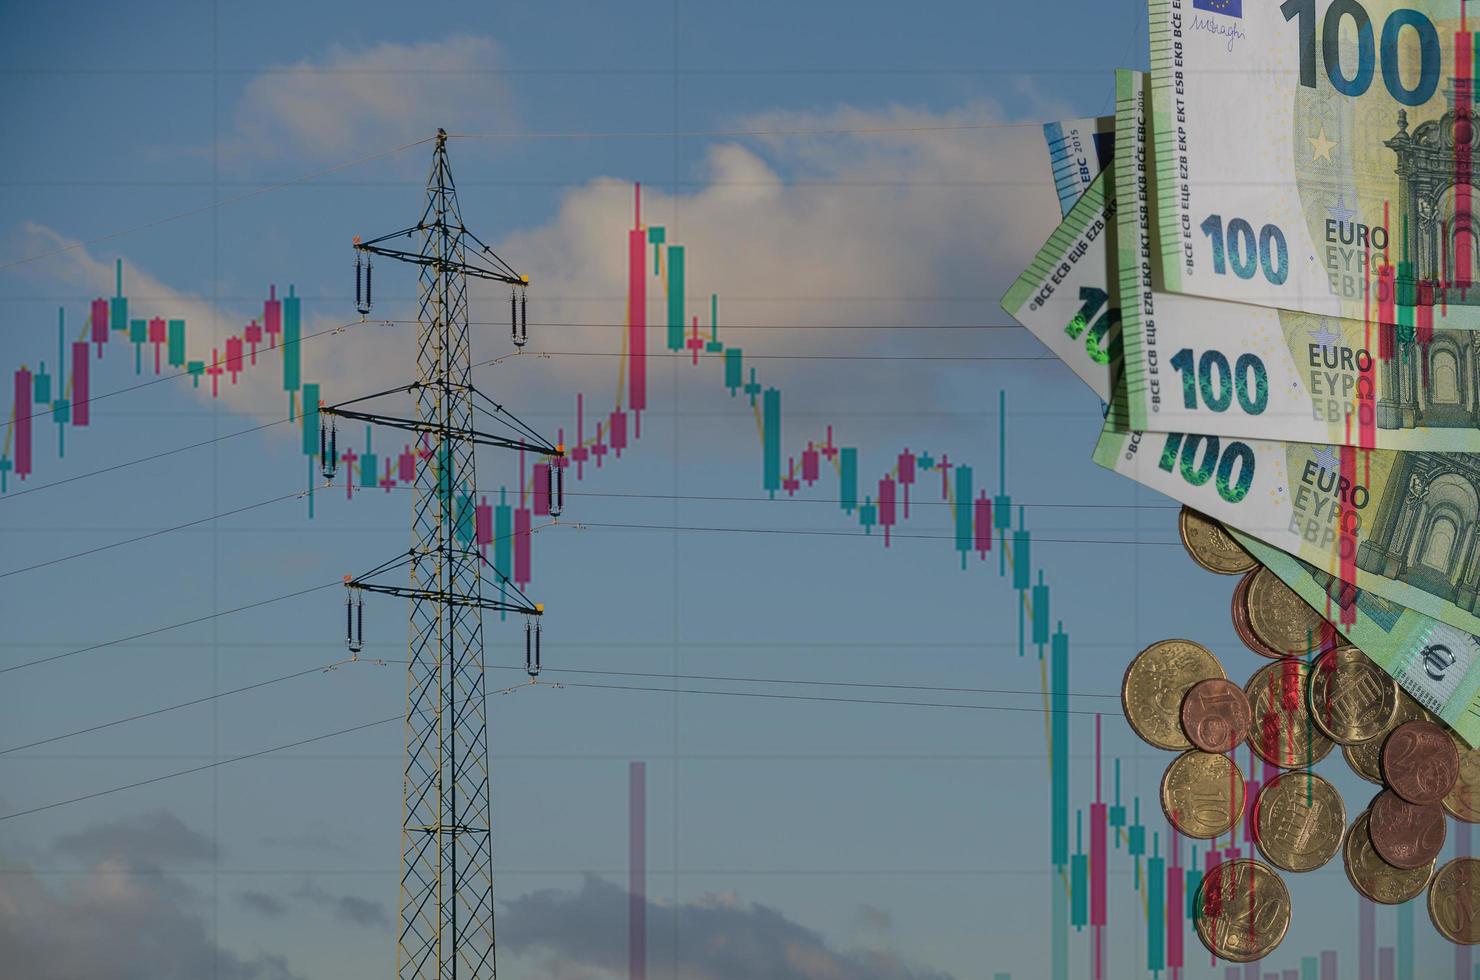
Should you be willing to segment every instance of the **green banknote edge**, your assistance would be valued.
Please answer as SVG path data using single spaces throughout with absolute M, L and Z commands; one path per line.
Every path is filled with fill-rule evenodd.
M 1116 470 L 1115 462 L 1122 452 L 1127 441 L 1133 436 L 1139 437 L 1142 433 L 1123 431 L 1106 424 L 1102 429 L 1092 454 L 1092 459 L 1094 463 L 1113 472 Z
M 1140 145 L 1136 114 L 1136 99 L 1142 80 L 1141 72 L 1121 69 L 1116 71 L 1115 161 L 1112 167 L 1117 201 L 1115 245 L 1115 264 L 1121 308 L 1122 368 L 1116 400 L 1117 421 L 1131 428 L 1142 428 L 1147 424 L 1145 404 L 1146 379 L 1141 371 L 1147 295 L 1142 287 L 1139 265 L 1141 238 L 1141 208 L 1148 204 L 1139 190 L 1135 153 Z
M 1480 659 L 1472 662 L 1447 703 L 1439 703 L 1433 694 L 1402 681 L 1409 668 L 1416 668 L 1430 637 L 1445 625 L 1416 610 L 1378 599 L 1376 605 L 1390 622 L 1385 625 L 1368 613 L 1362 589 L 1346 588 L 1335 577 L 1327 576 L 1335 587 L 1351 593 L 1356 619 L 1350 627 L 1332 619 L 1333 625 L 1351 642 L 1398 681 L 1409 693 L 1440 717 L 1473 746 L 1480 746 L 1480 716 L 1477 712 L 1476 696 L 1480 689 Z M 1319 581 L 1321 573 L 1308 563 L 1229 526 L 1235 539 L 1324 617 L 1330 595 Z
M 1046 281 L 1072 245 L 1083 235 L 1090 224 L 1104 210 L 1106 173 L 1103 169 L 1074 204 L 1069 212 L 1032 259 L 1027 268 L 1012 285 L 1001 301 L 1002 308 L 1015 318 L 1026 302 Z
M 1149 204 L 1159 228 L 1159 286 L 1166 291 L 1180 292 L 1182 288 L 1178 200 L 1181 187 L 1175 164 L 1176 132 L 1172 122 L 1175 110 L 1174 45 L 1171 28 L 1172 0 L 1149 0 L 1149 23 L 1151 91 L 1146 124 L 1152 130 L 1148 143 L 1153 147 L 1151 169 L 1155 169 L 1157 190 Z

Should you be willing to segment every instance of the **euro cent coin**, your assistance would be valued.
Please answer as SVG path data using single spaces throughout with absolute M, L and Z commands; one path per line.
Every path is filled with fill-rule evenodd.
M 1382 792 L 1374 800 L 1369 811 L 1369 830 L 1374 848 L 1382 859 L 1395 868 L 1413 870 L 1433 863 L 1441 851 L 1445 840 L 1447 828 L 1445 812 L 1439 804 L 1419 806 L 1407 801 L 1389 789 Z
M 1380 904 L 1395 905 L 1409 901 L 1423 892 L 1433 874 L 1434 863 L 1415 869 L 1405 870 L 1396 868 L 1384 861 L 1373 847 L 1370 832 L 1370 811 L 1365 811 L 1355 819 L 1347 833 L 1343 851 L 1345 869 L 1349 880 L 1355 889 L 1365 897 Z
M 1179 516 L 1179 531 L 1182 542 L 1192 560 L 1201 567 L 1211 572 L 1230 575 L 1244 573 L 1256 567 L 1258 563 L 1224 528 L 1222 524 L 1185 505 Z
M 1204 877 L 1197 895 L 1196 929 L 1203 944 L 1217 957 L 1232 962 L 1251 962 L 1267 956 L 1285 936 L 1291 920 L 1291 904 L 1288 891 L 1276 872 L 1264 863 L 1248 859 L 1232 859 L 1214 866 Z
M 1248 741 L 1256 754 L 1269 763 L 1288 769 L 1308 768 L 1326 756 L 1335 744 L 1315 726 L 1308 704 L 1308 690 L 1312 667 L 1299 659 L 1287 658 L 1267 665 L 1255 673 L 1244 687 L 1254 714 Z
M 1436 929 L 1453 943 L 1468 945 L 1480 944 L 1480 858 L 1462 857 L 1452 860 L 1443 866 L 1435 877 L 1429 893 L 1428 904 L 1431 919 Z
M 1181 705 L 1188 691 L 1202 679 L 1226 677 L 1216 657 L 1202 645 L 1183 639 L 1168 639 L 1150 645 L 1133 659 L 1127 669 L 1122 686 L 1122 704 L 1128 722 L 1137 735 L 1154 747 L 1175 751 L 1189 749 L 1192 744 L 1183 732 L 1181 724 Z
M 1197 683 L 1188 692 L 1181 706 L 1181 720 L 1184 733 L 1195 747 L 1207 752 L 1223 753 L 1232 751 L 1248 736 L 1252 717 L 1251 708 L 1246 694 L 1238 685 L 1224 678 L 1208 678 Z
M 1310 681 L 1310 706 L 1314 722 L 1328 737 L 1343 745 L 1364 742 L 1384 733 L 1397 711 L 1399 689 L 1396 681 L 1356 647 L 1347 645 L 1327 652 L 1317 660 Z
M 1408 802 L 1419 805 L 1439 804 L 1450 792 L 1458 778 L 1459 759 L 1456 747 L 1445 728 L 1426 720 L 1414 720 L 1397 727 L 1387 738 L 1382 749 L 1381 762 L 1384 781 L 1392 790 Z
M 1252 575 L 1247 592 L 1248 626 L 1262 645 L 1284 656 L 1303 656 L 1332 647 L 1336 634 L 1334 626 L 1288 586 L 1270 569 L 1261 567 Z
M 1244 812 L 1245 784 L 1241 773 L 1232 759 L 1225 755 L 1192 750 L 1175 758 L 1165 771 L 1161 786 L 1161 802 L 1168 819 L 1181 834 L 1198 839 L 1211 839 L 1228 831 Z
M 1294 872 L 1311 871 L 1323 866 L 1341 850 L 1346 823 L 1346 811 L 1341 795 L 1328 781 L 1308 771 L 1298 770 L 1283 773 L 1272 780 L 1259 792 L 1254 804 L 1254 840 L 1260 852 L 1270 863 L 1283 870 Z

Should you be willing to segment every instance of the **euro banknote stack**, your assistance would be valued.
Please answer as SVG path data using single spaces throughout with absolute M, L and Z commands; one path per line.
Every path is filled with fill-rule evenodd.
M 1480 213 L 1480 136 L 1476 123 L 1480 39 L 1455 0 L 1149 0 L 1150 72 L 1116 72 L 1114 118 L 1059 121 L 1045 126 L 1064 218 L 1002 300 L 1004 308 L 1055 353 L 1101 399 L 1103 422 L 1093 461 L 1192 509 L 1225 532 L 1332 628 L 1311 631 L 1308 647 L 1285 652 L 1314 664 L 1338 642 L 1356 648 L 1468 747 L 1480 747 Z M 1480 917 L 1480 879 L 1459 889 L 1467 913 Z

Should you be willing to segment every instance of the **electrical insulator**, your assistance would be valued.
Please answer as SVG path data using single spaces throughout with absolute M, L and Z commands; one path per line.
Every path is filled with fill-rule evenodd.
M 520 340 L 519 342 L 521 346 L 527 342 L 527 294 L 524 290 L 520 290 Z
M 541 626 L 538 621 L 532 622 L 526 620 L 526 671 L 532 678 L 537 676 L 541 669 Z
M 323 475 L 326 480 L 333 480 L 337 471 L 337 425 L 333 423 L 327 424 L 321 420 L 320 438 L 321 446 L 321 467 Z
M 527 340 L 527 334 L 521 330 L 519 317 L 518 298 L 515 291 L 511 290 L 511 304 L 510 308 L 511 322 L 511 339 L 516 347 L 523 347 Z
M 346 598 L 346 644 L 351 653 L 358 654 L 363 648 L 363 598 L 347 593 Z
M 355 299 L 357 311 L 363 316 L 371 310 L 371 269 L 368 257 L 363 259 L 357 251 L 355 259 Z
M 547 483 L 548 493 L 548 511 L 551 517 L 558 517 L 563 509 L 563 474 L 564 466 L 560 465 L 560 461 L 552 461 L 549 465 L 549 478 Z

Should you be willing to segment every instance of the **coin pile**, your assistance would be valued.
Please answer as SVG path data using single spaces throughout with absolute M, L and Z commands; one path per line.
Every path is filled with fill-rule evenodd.
M 1194 906 L 1197 935 L 1214 955 L 1234 963 L 1262 959 L 1278 945 L 1289 928 L 1293 906 L 1279 872 L 1314 871 L 1342 853 L 1347 877 L 1358 892 L 1375 902 L 1397 905 L 1428 890 L 1429 914 L 1438 932 L 1454 943 L 1480 944 L 1480 859 L 1457 858 L 1435 871 L 1450 817 L 1480 823 L 1480 750 L 1470 748 L 1355 646 L 1344 645 L 1333 625 L 1242 549 L 1220 524 L 1184 507 L 1179 520 L 1181 538 L 1192 560 L 1208 571 L 1241 576 L 1232 600 L 1234 630 L 1251 651 L 1269 660 L 1241 687 L 1228 679 L 1218 658 L 1195 641 L 1174 638 L 1150 645 L 1129 664 L 1121 690 L 1127 722 L 1142 739 L 1155 747 L 1180 753 L 1168 766 L 1161 783 L 1161 804 L 1174 829 L 1190 838 L 1213 839 L 1231 831 L 1245 811 L 1245 780 L 1231 753 L 1242 743 L 1281 773 L 1261 787 L 1251 807 L 1251 838 L 1263 861 L 1237 857 L 1213 866 L 1204 877 Z M 1345 800 L 1330 782 L 1310 770 L 1338 745 L 1354 773 L 1383 788 L 1348 827 Z

